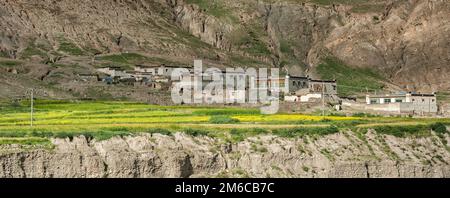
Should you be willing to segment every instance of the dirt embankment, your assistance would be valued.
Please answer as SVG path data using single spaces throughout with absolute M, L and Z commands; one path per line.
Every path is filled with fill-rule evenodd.
M 193 137 L 182 134 L 167 136 L 156 134 L 151 135 L 147 134 L 130 137 L 117 137 L 104 141 L 87 140 L 84 136 L 71 139 L 52 139 L 55 148 L 51 150 L 41 149 L 25 149 L 19 146 L 3 146 L 0 156 L 0 177 L 82 177 L 127 177 L 236 177 L 354 177 L 358 178 L 395 177 L 426 177 L 450 177 L 450 155 L 447 142 L 445 146 L 442 139 L 436 136 L 420 138 L 398 138 L 370 132 L 363 137 L 358 137 L 352 131 L 321 137 L 306 137 L 295 139 L 289 139 L 272 136 L 253 137 L 237 144 L 223 143 L 219 140 L 206 137 Z M 448 134 L 445 139 L 450 142 Z

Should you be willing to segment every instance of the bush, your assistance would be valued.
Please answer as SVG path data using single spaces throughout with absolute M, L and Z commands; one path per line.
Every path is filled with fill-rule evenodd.
M 373 129 L 379 133 L 396 136 L 397 137 L 406 137 L 410 135 L 422 135 L 430 132 L 430 127 L 426 125 L 411 125 L 409 126 L 377 126 L 373 128 Z
M 47 138 L 52 137 L 55 135 L 51 132 L 45 131 L 38 131 L 34 130 L 31 132 L 31 136 L 34 137 L 40 137 Z
M 210 123 L 215 124 L 231 124 L 237 123 L 241 122 L 237 119 L 233 118 L 229 116 L 222 115 L 220 116 L 212 116 L 209 120 Z
M 51 145 L 51 143 L 49 139 L 43 138 L 38 138 L 32 137 L 34 138 L 29 138 L 17 139 L 11 138 L 1 139 L 0 141 L 0 145 L 9 145 L 13 144 L 26 145 Z
M 303 135 L 327 135 L 337 133 L 339 132 L 339 129 L 335 126 L 329 126 L 327 127 L 301 127 L 295 128 L 281 129 L 277 129 L 273 130 L 273 133 L 281 137 L 295 137 Z
M 100 141 L 103 140 L 107 140 L 112 138 L 113 137 L 123 137 L 131 135 L 131 133 L 127 131 L 99 131 L 101 132 L 87 133 L 81 135 L 83 135 L 88 139 L 95 139 Z
M 430 126 L 433 131 L 439 134 L 443 134 L 448 132 L 446 126 L 442 123 L 438 122 L 438 123 L 431 124 Z
M 187 128 L 184 132 L 189 135 L 194 136 L 207 136 L 209 133 L 210 132 L 205 130 L 199 129 Z
M 7 131 L 3 131 L 1 132 L 0 133 L 0 137 L 25 137 L 26 135 L 26 133 L 24 132 L 13 132 Z
M 268 130 L 261 128 L 254 128 L 250 130 L 251 133 L 258 134 L 267 134 L 268 132 Z
M 334 122 L 333 124 L 339 128 L 352 128 L 358 125 L 365 124 L 369 123 L 369 121 L 365 120 L 350 120 L 348 121 L 344 121 Z
M 230 130 L 230 134 L 232 138 L 233 141 L 238 142 L 243 141 L 246 137 L 242 131 L 234 128 Z

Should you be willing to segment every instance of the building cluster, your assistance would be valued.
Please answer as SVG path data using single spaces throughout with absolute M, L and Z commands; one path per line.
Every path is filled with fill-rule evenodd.
M 276 78 L 258 77 L 252 80 L 245 72 L 232 72 L 220 71 L 224 89 L 223 94 L 229 94 L 224 97 L 232 97 L 244 94 L 248 94 L 250 90 L 267 88 L 270 94 L 274 88 L 272 87 L 273 81 L 277 81 L 278 86 L 282 99 L 288 102 L 310 102 L 321 99 L 323 97 L 337 97 L 337 82 L 334 80 L 318 80 L 308 77 L 301 77 L 288 75 L 284 77 Z M 182 78 L 192 78 L 194 75 L 194 67 L 166 66 L 168 65 L 152 66 L 138 65 L 131 71 L 126 71 L 118 67 L 105 67 L 98 69 L 99 72 L 107 75 L 101 80 L 109 84 L 123 84 L 139 86 L 145 86 L 156 89 L 160 89 L 163 87 L 171 87 L 177 82 L 183 80 Z M 229 77 L 236 79 L 237 81 L 245 79 L 245 83 L 240 90 L 233 86 L 230 82 L 225 79 L 225 73 Z M 201 75 L 203 87 L 214 81 L 213 76 L 213 72 L 206 72 Z M 180 79 L 171 79 L 172 72 L 177 68 L 181 68 L 186 69 L 190 73 L 183 74 Z
M 257 77 L 254 79 L 243 72 L 236 72 L 214 71 L 201 74 L 203 89 L 217 79 L 214 79 L 214 75 L 218 72 L 224 87 L 221 91 L 210 93 L 204 92 L 200 93 L 206 102 L 211 100 L 220 93 L 226 98 L 236 98 L 243 95 L 248 95 L 251 90 L 260 89 L 267 89 L 269 93 L 275 90 L 271 86 L 273 81 L 277 81 L 278 86 L 277 88 L 280 92 L 280 100 L 291 103 L 310 103 L 333 99 L 335 101 L 344 100 L 341 106 L 355 107 L 359 110 L 401 114 L 425 114 L 438 112 L 436 94 L 403 93 L 399 94 L 373 95 L 366 95 L 366 103 L 358 103 L 354 101 L 349 101 L 338 97 L 338 85 L 336 80 L 320 80 L 311 78 L 308 76 L 296 76 L 288 75 L 284 77 L 276 78 L 265 78 Z M 134 70 L 128 71 L 124 70 L 119 67 L 105 67 L 97 69 L 102 75 L 81 74 L 82 80 L 89 81 L 100 80 L 108 84 L 124 84 L 128 85 L 148 87 L 152 89 L 169 89 L 185 78 L 193 78 L 194 74 L 194 67 L 186 67 L 162 65 L 154 66 L 137 65 Z M 177 68 L 181 68 L 185 69 L 186 73 L 181 75 L 178 79 L 172 79 L 172 72 Z M 230 77 L 236 80 L 231 83 L 226 79 L 225 74 Z M 246 82 L 239 88 L 235 87 L 240 80 L 246 80 L 239 83 Z
M 147 66 L 137 65 L 134 70 L 125 70 L 119 67 L 104 67 L 97 69 L 97 71 L 107 75 L 101 80 L 108 84 L 121 84 L 137 86 L 147 87 L 155 89 L 159 89 L 163 88 L 163 85 L 169 83 L 170 74 L 172 70 L 176 66 L 167 66 L 163 65 L 159 66 Z

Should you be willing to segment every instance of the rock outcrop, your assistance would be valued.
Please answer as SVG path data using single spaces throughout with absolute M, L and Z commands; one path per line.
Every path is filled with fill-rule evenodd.
M 89 140 L 83 137 L 78 137 L 71 139 L 56 139 L 52 140 L 55 146 L 54 150 L 40 149 L 24 149 L 17 146 L 4 146 L 0 155 L 0 177 L 57 177 L 84 178 L 117 177 L 121 178 L 176 177 L 276 177 L 335 177 L 368 178 L 388 177 L 415 178 L 450 177 L 450 154 L 447 147 L 439 137 L 435 136 L 419 138 L 398 138 L 370 132 L 363 137 L 358 137 L 352 132 L 346 132 L 322 137 L 306 137 L 294 139 L 290 139 L 273 136 L 265 136 L 253 137 L 237 144 L 225 143 L 219 140 L 207 137 L 193 137 L 178 133 L 173 136 L 167 136 L 156 134 L 145 134 L 129 137 L 117 137 L 104 141 Z M 447 134 L 446 141 L 450 142 Z

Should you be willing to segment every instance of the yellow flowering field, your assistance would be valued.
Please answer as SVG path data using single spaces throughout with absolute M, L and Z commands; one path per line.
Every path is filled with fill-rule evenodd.
M 292 136 L 299 133 L 319 134 L 325 131 L 325 134 L 336 132 L 345 127 L 366 127 L 385 125 L 399 125 L 430 124 L 437 122 L 450 123 L 450 119 L 424 119 L 402 118 L 330 116 L 291 114 L 262 115 L 257 108 L 216 107 L 166 106 L 160 106 L 127 102 L 97 102 L 43 101 L 36 101 L 33 117 L 33 127 L 30 126 L 30 112 L 29 103 L 24 102 L 18 106 L 0 106 L 0 143 L 47 144 L 50 137 L 69 137 L 77 135 L 85 135 L 101 139 L 119 135 L 126 135 L 132 133 L 151 133 L 155 132 L 169 134 L 175 132 L 184 132 L 194 135 L 211 135 L 215 137 L 238 139 L 251 135 L 272 132 L 286 136 Z
M 283 114 L 281 115 L 250 115 L 234 116 L 232 117 L 238 119 L 242 122 L 279 122 L 300 121 L 322 121 L 324 120 L 339 121 L 358 120 L 362 118 L 351 117 L 347 117 L 327 116 L 318 116 L 310 115 L 288 114 Z

